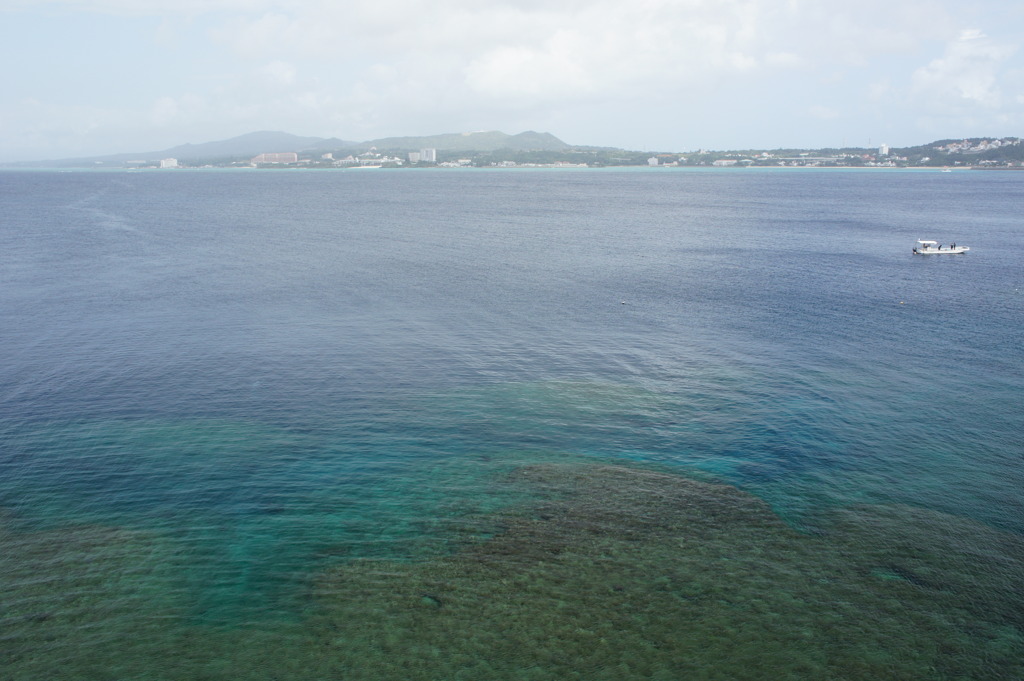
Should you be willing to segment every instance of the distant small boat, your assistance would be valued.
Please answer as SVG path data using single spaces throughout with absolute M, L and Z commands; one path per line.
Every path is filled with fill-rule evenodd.
M 969 250 L 969 247 L 963 246 L 957 246 L 955 243 L 947 247 L 943 247 L 939 242 L 932 240 L 917 240 L 918 246 L 913 249 L 913 253 L 921 255 L 940 254 L 962 254 Z

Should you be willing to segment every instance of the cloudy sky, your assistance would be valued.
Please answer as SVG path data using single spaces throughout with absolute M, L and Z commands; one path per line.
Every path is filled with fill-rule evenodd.
M 261 129 L 360 141 L 379 137 L 487 130 L 551 132 L 568 143 L 657 151 L 751 148 L 910 145 L 950 137 L 1024 135 L 1024 2 L 1016 0 L 383 0 L 0 0 L 0 86 L 0 162 L 150 150 L 232 137 Z

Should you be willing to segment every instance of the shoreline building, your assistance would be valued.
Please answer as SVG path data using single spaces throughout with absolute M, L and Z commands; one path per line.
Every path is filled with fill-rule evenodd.
M 263 153 L 251 159 L 251 165 L 276 164 L 290 164 L 298 162 L 298 154 L 295 152 L 275 152 L 273 153 Z

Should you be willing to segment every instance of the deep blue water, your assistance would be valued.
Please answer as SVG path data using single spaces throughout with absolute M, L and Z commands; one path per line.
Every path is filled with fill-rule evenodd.
M 293 615 L 303 579 L 332 562 L 362 557 L 413 559 L 446 551 L 447 531 L 439 521 L 494 511 L 516 500 L 491 477 L 524 462 L 613 460 L 652 465 L 726 482 L 758 496 L 796 528 L 812 527 L 823 512 L 858 504 L 902 504 L 961 517 L 1013 533 L 1024 533 L 1024 260 L 1024 172 L 644 170 L 365 171 L 0 172 L 0 509 L 15 532 L 45 532 L 78 524 L 155 532 L 186 576 L 179 595 L 195 618 L 228 623 L 258 599 L 256 618 Z M 913 256 L 918 237 L 971 246 L 964 256 Z

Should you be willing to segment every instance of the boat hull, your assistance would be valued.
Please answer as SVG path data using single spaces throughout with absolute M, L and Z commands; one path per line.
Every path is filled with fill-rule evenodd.
M 970 250 L 969 247 L 958 247 L 952 248 L 946 248 L 942 249 L 930 248 L 914 248 L 912 253 L 920 255 L 956 254 L 961 254 Z

